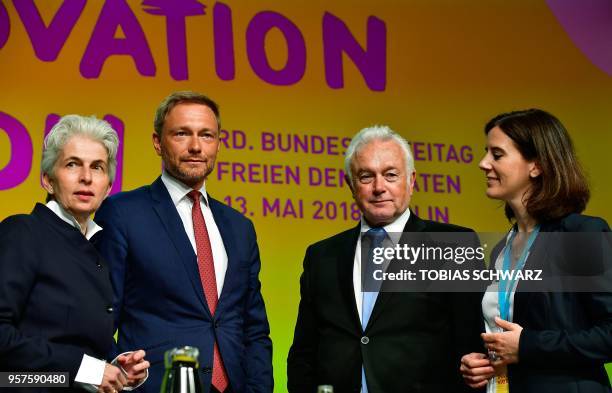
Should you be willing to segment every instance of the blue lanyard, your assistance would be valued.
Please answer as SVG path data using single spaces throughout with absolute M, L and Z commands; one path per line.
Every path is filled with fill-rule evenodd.
M 512 274 L 511 278 L 501 277 L 499 282 L 498 299 L 500 310 L 500 318 L 509 321 L 509 315 L 510 299 L 512 295 L 512 289 L 516 280 L 516 274 Z M 530 235 L 521 256 L 518 260 L 514 270 L 518 271 L 522 270 L 526 262 L 530 249 L 538 234 L 540 229 L 538 224 L 533 230 Z M 511 254 L 512 244 L 517 232 L 513 230 L 505 247 L 502 270 L 505 271 L 510 271 L 511 265 Z

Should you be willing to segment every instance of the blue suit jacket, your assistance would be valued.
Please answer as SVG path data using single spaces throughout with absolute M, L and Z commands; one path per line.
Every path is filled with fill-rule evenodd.
M 238 212 L 209 197 L 208 201 L 221 235 L 229 259 L 224 284 L 214 318 L 210 313 L 204 295 L 197 266 L 197 259 L 177 211 L 164 184 L 159 177 L 152 185 L 112 196 L 105 201 L 96 215 L 96 221 L 105 229 L 95 244 L 109 263 L 114 293 L 115 325 L 119 332 L 116 351 L 123 351 L 135 348 L 144 348 L 151 363 L 149 380 L 138 390 L 147 393 L 158 393 L 164 369 L 163 354 L 167 349 L 188 345 L 199 348 L 200 376 L 206 392 L 210 386 L 214 342 L 216 337 L 232 389 L 236 392 L 271 392 L 273 388 L 271 353 L 272 347 L 266 313 L 258 279 L 260 260 L 253 223 Z

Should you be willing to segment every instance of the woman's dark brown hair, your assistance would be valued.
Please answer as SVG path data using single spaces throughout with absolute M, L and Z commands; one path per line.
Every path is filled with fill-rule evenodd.
M 530 216 L 541 222 L 560 218 L 569 214 L 582 212 L 585 208 L 590 196 L 588 185 L 582 168 L 577 159 L 571 138 L 562 123 L 554 116 L 542 110 L 536 109 L 530 109 L 501 114 L 490 120 L 485 127 L 485 134 L 489 133 L 494 127 L 499 127 L 506 135 L 512 139 L 515 145 L 524 158 L 529 161 L 535 161 L 539 166 L 542 174 L 532 180 L 530 194 L 525 202 L 527 211 Z M 508 219 L 513 219 L 515 215 L 507 203 L 504 211 Z

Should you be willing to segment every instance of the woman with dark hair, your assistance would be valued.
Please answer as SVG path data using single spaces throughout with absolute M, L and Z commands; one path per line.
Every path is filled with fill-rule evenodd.
M 514 224 L 508 235 L 492 252 L 492 269 L 501 270 L 542 269 L 543 275 L 560 273 L 559 266 L 564 266 L 563 274 L 572 276 L 586 265 L 603 267 L 609 252 L 601 254 L 602 248 L 606 243 L 603 233 L 611 230 L 602 218 L 581 215 L 589 199 L 588 186 L 567 131 L 557 118 L 542 110 L 531 109 L 502 114 L 490 120 L 484 128 L 487 139 L 486 153 L 479 166 L 486 174 L 487 197 L 504 201 L 506 217 Z M 482 335 L 488 353 L 471 353 L 463 356 L 460 369 L 467 384 L 474 388 L 487 387 L 487 393 L 515 392 L 610 392 L 610 384 L 603 365 L 612 359 L 612 294 L 609 289 L 609 282 L 603 282 L 607 289 L 596 292 L 580 292 L 579 288 L 558 287 L 553 290 L 538 288 L 527 282 L 501 278 L 489 285 L 481 303 L 486 330 Z M 599 250 L 599 260 L 594 262 L 576 250 L 586 250 L 589 246 Z

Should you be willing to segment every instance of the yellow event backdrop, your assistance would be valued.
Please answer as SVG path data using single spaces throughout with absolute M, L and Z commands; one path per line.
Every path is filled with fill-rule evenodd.
M 405 0 L 356 1 L 352 0 L 293 2 L 275 0 L 259 1 L 169 1 L 1 0 L 0 15 L 0 218 L 27 211 L 45 196 L 39 184 L 39 165 L 44 131 L 60 115 L 71 113 L 104 115 L 123 132 L 121 178 L 113 190 L 129 190 L 153 181 L 160 172 L 160 162 L 151 145 L 153 112 L 162 98 L 172 91 L 188 89 L 203 92 L 221 103 L 225 141 L 207 187 L 212 196 L 230 203 L 255 221 L 262 258 L 261 280 L 272 330 L 276 391 L 285 391 L 286 356 L 291 342 L 299 297 L 299 277 L 305 248 L 313 242 L 355 225 L 354 207 L 342 178 L 343 153 L 351 134 L 371 124 L 387 124 L 414 143 L 419 190 L 410 203 L 420 216 L 469 226 L 481 231 L 505 231 L 508 227 L 499 204 L 486 199 L 484 178 L 476 166 L 484 148 L 483 124 L 496 113 L 532 107 L 543 108 L 558 116 L 570 131 L 590 179 L 593 197 L 586 213 L 611 218 L 612 187 L 609 179 L 610 165 L 612 90 L 611 2 L 548 0 L 483 1 Z

